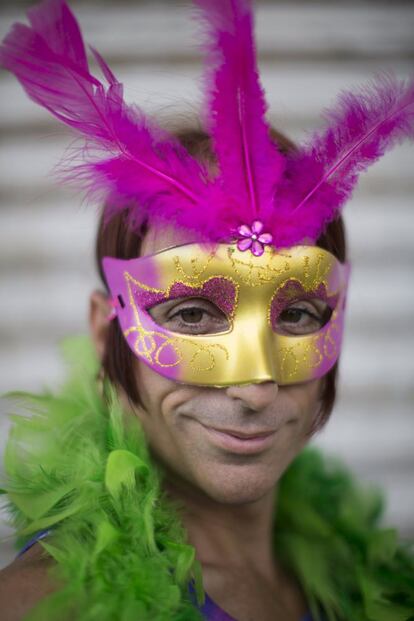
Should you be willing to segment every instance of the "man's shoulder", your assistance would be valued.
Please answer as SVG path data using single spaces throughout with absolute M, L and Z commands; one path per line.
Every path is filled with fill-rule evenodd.
M 46 555 L 41 545 L 37 543 L 23 555 L 14 560 L 10 565 L 0 571 L 0 608 L 2 612 L 2 621 L 19 621 L 37 602 L 50 593 L 56 588 L 48 574 L 53 562 L 51 558 Z

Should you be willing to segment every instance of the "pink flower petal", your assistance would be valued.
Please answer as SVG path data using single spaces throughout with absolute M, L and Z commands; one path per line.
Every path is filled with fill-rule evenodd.
M 268 244 L 272 243 L 273 239 L 272 235 L 268 233 L 262 233 L 258 238 L 259 241 L 263 244 Z
M 237 246 L 239 250 L 244 252 L 250 248 L 252 244 L 252 239 L 250 238 L 246 238 L 248 239 L 243 239 L 238 241 Z
M 245 225 L 240 225 L 237 230 L 240 235 L 244 237 L 251 237 L 252 233 L 252 231 L 249 226 Z
M 264 226 L 262 222 L 259 220 L 257 220 L 253 222 L 251 229 L 252 229 L 252 233 L 258 235 L 262 232 Z
M 254 256 L 260 256 L 264 253 L 264 249 L 262 244 L 258 241 L 254 240 L 252 244 L 252 252 Z

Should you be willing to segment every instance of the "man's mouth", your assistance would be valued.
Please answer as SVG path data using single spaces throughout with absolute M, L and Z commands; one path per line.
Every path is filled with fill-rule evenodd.
M 252 454 L 261 452 L 268 448 L 273 442 L 277 430 L 258 430 L 248 432 L 241 430 L 216 428 L 207 426 L 199 423 L 206 431 L 210 440 L 219 447 L 231 452 L 241 454 Z

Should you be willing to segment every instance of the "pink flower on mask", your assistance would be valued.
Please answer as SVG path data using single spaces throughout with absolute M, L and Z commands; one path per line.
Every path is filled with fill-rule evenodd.
M 244 225 L 238 227 L 237 231 L 242 238 L 237 243 L 237 248 L 243 252 L 249 249 L 251 249 L 252 254 L 256 256 L 261 256 L 264 252 L 264 246 L 272 243 L 273 239 L 271 234 L 262 232 L 264 227 L 263 223 L 259 220 L 255 220 L 251 227 Z

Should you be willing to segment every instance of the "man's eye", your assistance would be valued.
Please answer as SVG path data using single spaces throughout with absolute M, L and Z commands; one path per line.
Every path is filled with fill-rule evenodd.
M 193 306 L 179 309 L 172 313 L 164 325 L 170 330 L 182 333 L 195 334 L 210 334 L 222 332 L 228 329 L 229 325 L 228 319 L 221 311 L 211 304 L 208 309 L 203 307 Z
M 310 313 L 304 309 L 298 308 L 289 308 L 281 312 L 279 320 L 284 322 L 296 324 L 306 321 L 309 319 L 316 319 L 315 317 L 311 317 Z
M 230 323 L 226 315 L 214 304 L 208 300 L 200 298 L 201 299 L 193 299 L 190 304 L 187 299 L 187 306 L 184 302 L 170 301 L 159 304 L 150 309 L 149 312 L 158 325 L 162 326 L 171 331 L 186 334 L 212 334 L 226 331 L 230 328 Z
M 181 310 L 172 317 L 180 316 L 184 322 L 192 324 L 200 323 L 206 313 L 204 310 L 196 307 L 191 307 L 193 308 L 188 308 Z
M 331 313 L 329 308 L 319 309 L 310 305 L 303 306 L 293 305 L 283 310 L 279 315 L 276 322 L 276 331 L 284 334 L 303 335 L 310 334 L 319 331 L 328 321 Z

